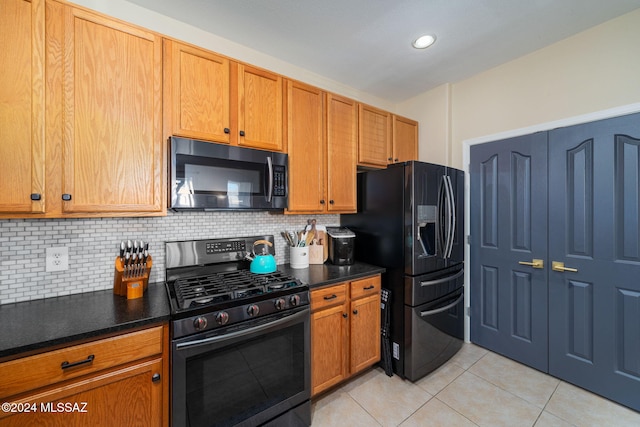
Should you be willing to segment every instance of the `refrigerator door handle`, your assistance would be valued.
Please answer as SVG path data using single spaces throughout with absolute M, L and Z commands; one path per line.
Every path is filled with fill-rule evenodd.
M 446 174 L 445 179 L 446 196 L 449 209 L 448 222 L 447 244 L 445 257 L 450 259 L 452 251 L 454 242 L 455 235 L 456 213 L 456 208 L 453 196 L 453 189 L 450 177 Z
M 446 226 L 443 220 L 445 206 L 446 194 L 446 179 L 443 175 L 438 189 L 437 220 L 437 227 L 438 229 L 436 234 L 437 238 L 437 245 L 436 243 L 437 250 L 442 250 L 442 258 L 446 258 L 447 249 L 446 232 Z

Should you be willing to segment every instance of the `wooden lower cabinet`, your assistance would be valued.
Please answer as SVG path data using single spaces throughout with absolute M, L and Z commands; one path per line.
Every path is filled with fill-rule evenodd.
M 167 356 L 168 329 L 165 325 L 147 329 L 23 358 L 0 364 L 0 372 L 5 373 L 8 381 L 0 387 L 0 402 L 11 404 L 0 413 L 0 426 L 91 426 L 95 425 L 132 426 L 168 426 L 168 414 L 167 407 L 169 382 Z M 22 387 L 20 383 L 12 381 L 12 377 L 24 371 L 27 383 L 38 381 L 39 386 L 18 394 L 6 395 L 13 390 Z M 52 366 L 63 372 L 62 377 L 57 373 L 29 379 L 29 372 L 48 372 Z M 61 368 L 65 362 L 71 363 L 91 360 L 69 368 Z M 120 354 L 130 355 L 126 362 L 119 361 Z M 114 366 L 109 369 L 101 369 L 101 363 Z M 70 359 L 77 354 L 86 355 L 81 359 Z M 156 337 L 160 342 L 153 342 Z
M 330 387 L 343 381 L 347 376 L 348 328 L 348 304 L 343 304 L 313 313 L 311 317 L 312 327 L 312 396 Z
M 376 293 L 367 297 L 352 300 L 350 305 L 351 309 L 350 334 L 350 372 L 354 373 L 362 370 L 376 363 L 380 360 L 380 326 L 381 320 L 380 293 L 378 288 Z
M 371 366 L 380 360 L 380 324 L 381 320 L 380 303 L 380 275 L 367 278 L 311 290 L 311 339 L 312 397 L 340 383 L 355 374 Z

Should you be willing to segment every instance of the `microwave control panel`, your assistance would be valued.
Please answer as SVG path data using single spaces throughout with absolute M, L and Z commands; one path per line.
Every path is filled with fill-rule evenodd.
M 274 181 L 273 196 L 286 196 L 286 170 L 284 166 L 280 165 L 274 165 L 273 168 Z

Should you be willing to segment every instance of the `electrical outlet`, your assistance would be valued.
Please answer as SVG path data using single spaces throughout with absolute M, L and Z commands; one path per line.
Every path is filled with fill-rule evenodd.
M 68 247 L 63 246 L 61 247 L 52 247 L 46 248 L 46 272 L 66 271 L 69 267 L 69 262 Z

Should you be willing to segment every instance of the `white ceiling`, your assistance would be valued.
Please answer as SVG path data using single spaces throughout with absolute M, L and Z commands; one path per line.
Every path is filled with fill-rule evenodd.
M 372 95 L 394 102 L 400 102 L 447 82 L 453 83 L 551 44 L 640 7 L 640 0 L 180 0 L 127 0 L 134 3 L 261 52 Z M 411 41 L 425 32 L 437 35 L 436 45 L 420 52 L 411 47 Z

